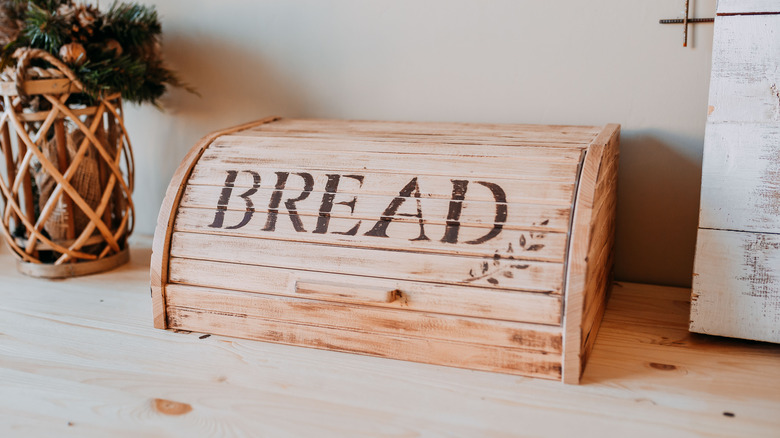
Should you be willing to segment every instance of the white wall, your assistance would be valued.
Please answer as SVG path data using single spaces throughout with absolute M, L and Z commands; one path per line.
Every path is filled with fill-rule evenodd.
M 624 280 L 683 285 L 690 284 L 697 219 L 701 153 L 706 115 L 712 24 L 697 25 L 691 35 L 692 47 L 682 48 L 682 26 L 658 24 L 657 19 L 681 16 L 682 0 L 643 1 L 603 0 L 598 2 L 562 1 L 387 1 L 341 0 L 337 1 L 159 0 L 148 2 L 156 5 L 163 21 L 165 53 L 173 67 L 202 93 L 202 99 L 177 90 L 164 99 L 165 113 L 149 108 L 130 107 L 126 116 L 137 159 L 137 179 L 138 233 L 152 233 L 165 188 L 181 158 L 200 137 L 211 131 L 269 115 L 390 120 L 541 123 L 546 124 L 622 124 L 616 277 Z M 712 16 L 715 1 L 698 0 L 696 16 Z

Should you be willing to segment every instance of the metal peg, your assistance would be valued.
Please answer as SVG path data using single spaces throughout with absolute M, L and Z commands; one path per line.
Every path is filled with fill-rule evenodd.
M 688 25 L 695 23 L 701 23 L 714 22 L 714 18 L 689 18 L 689 0 L 685 0 L 685 14 L 683 19 L 663 19 L 659 20 L 659 24 L 683 24 L 684 29 L 683 32 L 683 47 L 687 47 L 688 33 Z

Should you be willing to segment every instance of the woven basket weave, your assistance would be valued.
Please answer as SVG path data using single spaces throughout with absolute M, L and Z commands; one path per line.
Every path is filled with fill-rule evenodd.
M 105 96 L 92 106 L 70 106 L 67 99 L 73 94 L 82 92 L 84 88 L 70 69 L 44 50 L 25 49 L 14 54 L 18 61 L 16 71 L 4 76 L 0 86 L 2 117 L 0 121 L 0 143 L 5 167 L 0 170 L 0 195 L 3 201 L 0 222 L 5 240 L 19 260 L 18 267 L 26 274 L 44 277 L 64 277 L 108 270 L 127 261 L 127 239 L 134 225 L 134 208 L 132 198 L 134 167 L 131 146 L 123 123 L 121 97 L 117 94 Z M 45 70 L 29 66 L 34 59 L 43 59 L 54 67 Z

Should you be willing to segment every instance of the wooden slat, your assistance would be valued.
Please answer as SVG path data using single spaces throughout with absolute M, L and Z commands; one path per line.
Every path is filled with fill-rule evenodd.
M 318 132 L 338 132 L 348 135 L 355 132 L 364 132 L 380 135 L 396 132 L 420 135 L 424 137 L 445 133 L 450 135 L 461 134 L 474 134 L 488 136 L 492 133 L 521 137 L 530 133 L 540 133 L 548 137 L 553 137 L 560 134 L 577 133 L 589 135 L 588 139 L 592 140 L 602 129 L 598 126 L 523 124 L 514 124 L 510 123 L 500 124 L 483 123 L 392 121 L 329 119 L 324 118 L 308 119 L 281 118 L 272 125 L 251 128 L 246 131 L 270 131 L 277 130 L 286 132 L 292 130 Z
M 518 161 L 576 162 L 580 160 L 582 149 L 577 147 L 547 147 L 536 145 L 530 146 L 526 145 L 518 146 L 471 144 L 455 144 L 437 143 L 432 139 L 422 144 L 411 141 L 402 142 L 385 139 L 379 140 L 368 138 L 355 140 L 351 137 L 337 137 L 336 133 L 332 138 L 303 138 L 287 136 L 283 133 L 276 133 L 244 131 L 238 133 L 222 137 L 213 143 L 210 148 L 226 154 L 261 154 L 264 150 L 289 149 L 304 151 L 327 151 L 332 153 L 357 154 L 371 153 L 386 154 L 401 154 L 414 156 L 419 158 L 430 157 L 444 158 L 449 157 L 502 157 Z
M 447 255 L 414 253 L 328 246 L 286 241 L 279 241 L 222 236 L 216 239 L 209 235 L 175 232 L 172 238 L 170 254 L 177 257 L 228 262 L 346 274 L 449 284 L 469 285 L 511 290 L 538 291 L 560 293 L 563 279 L 563 264 L 554 263 L 525 261 L 490 258 L 462 257 Z
M 326 273 L 199 260 L 175 258 L 170 258 L 170 282 L 181 284 L 303 298 L 407 310 L 553 325 L 559 325 L 561 321 L 561 299 L 559 295 L 525 292 L 511 292 L 471 286 L 444 285 L 380 278 L 360 277 Z
M 713 61 L 710 81 L 708 123 L 726 122 L 731 123 L 741 122 L 754 123 L 780 123 L 780 104 L 778 94 L 780 90 L 780 71 L 777 67 L 777 61 L 780 57 L 780 38 L 776 32 L 780 27 L 780 15 L 756 15 L 750 16 L 718 17 L 715 24 L 712 55 Z
M 560 378 L 560 356 L 552 353 L 528 351 L 430 339 L 422 339 L 400 336 L 320 327 L 271 321 L 240 314 L 213 313 L 204 311 L 175 308 L 168 308 L 168 319 L 170 328 L 194 331 L 205 331 L 237 337 L 344 352 L 465 368 L 523 375 L 556 380 Z
M 567 238 L 566 234 L 533 232 L 505 228 L 495 238 L 478 245 L 464 244 L 463 242 L 479 238 L 489 232 L 486 228 L 459 226 L 459 244 L 442 242 L 446 227 L 443 221 L 438 224 L 425 224 L 423 228 L 428 240 L 416 240 L 422 231 L 419 223 L 397 222 L 388 227 L 386 239 L 364 235 L 379 218 L 363 224 L 353 236 L 332 233 L 337 230 L 346 231 L 359 222 L 354 219 L 341 221 L 331 218 L 330 233 L 314 233 L 317 220 L 314 216 L 300 218 L 306 232 L 295 231 L 289 214 L 279 214 L 275 231 L 263 231 L 267 214 L 259 214 L 245 226 L 238 229 L 216 228 L 211 227 L 215 218 L 215 209 L 199 209 L 182 207 L 178 211 L 175 223 L 175 231 L 213 235 L 215 240 L 222 236 L 228 236 L 301 242 L 375 249 L 485 257 L 498 257 L 507 259 L 545 261 L 563 263 Z M 225 224 L 239 224 L 245 216 L 244 212 L 229 211 L 224 214 Z
M 179 285 L 170 285 L 167 289 L 168 306 L 224 314 L 241 314 L 271 322 L 290 323 L 357 331 L 373 334 L 386 334 L 417 338 L 460 342 L 561 354 L 561 329 L 558 327 L 418 312 L 401 309 L 381 308 L 297 298 L 293 298 Z
M 49 111 L 37 111 L 39 112 L 24 113 L 20 113 L 17 115 L 19 120 L 23 122 L 37 122 L 44 121 L 49 115 Z M 74 115 L 79 116 L 90 116 L 96 114 L 99 108 L 95 106 L 89 107 L 72 109 L 71 111 Z
M 780 124 L 750 124 L 714 123 L 708 125 L 705 142 L 706 146 L 703 159 L 700 227 L 705 228 L 740 230 L 759 232 L 780 233 Z
M 79 92 L 80 90 L 76 87 L 72 81 L 66 78 L 59 78 L 55 79 L 37 79 L 25 81 L 24 90 L 28 95 L 49 94 L 63 94 Z M 19 94 L 16 86 L 16 82 L 12 82 L 0 81 L 0 96 L 15 96 Z
M 260 189 L 273 189 L 278 179 L 275 172 L 290 172 L 285 188 L 290 194 L 304 189 L 303 177 L 293 174 L 299 172 L 309 173 L 313 179 L 313 192 L 322 193 L 325 189 L 329 175 L 337 174 L 341 176 L 337 192 L 342 199 L 347 200 L 346 195 L 380 195 L 392 198 L 399 195 L 402 188 L 416 177 L 422 198 L 451 199 L 453 190 L 452 179 L 469 180 L 469 185 L 466 195 L 468 202 L 476 201 L 495 202 L 495 197 L 491 191 L 476 181 L 486 180 L 500 186 L 506 195 L 508 205 L 514 203 L 552 205 L 571 207 L 575 181 L 539 181 L 517 180 L 506 177 L 492 177 L 487 179 L 446 176 L 412 175 L 399 172 L 389 173 L 379 173 L 368 170 L 358 172 L 331 170 L 318 171 L 291 166 L 282 168 L 271 168 L 263 166 L 251 167 L 238 165 L 229 170 L 239 171 L 233 186 L 248 188 L 255 186 L 253 175 L 249 171 L 257 173 L 260 177 Z M 227 175 L 226 169 L 215 169 L 208 166 L 199 166 L 193 172 L 188 182 L 188 186 L 207 185 L 223 188 Z M 358 174 L 364 178 L 362 184 L 356 179 L 345 176 Z
M 0 125 L 0 144 L 3 154 L 3 159 L 5 163 L 5 181 L 7 181 L 6 187 L 11 188 L 14 186 L 17 171 L 13 148 L 10 135 L 9 122 L 7 121 Z M 10 229 L 18 224 L 18 218 L 12 209 L 9 213 L 9 222 L 6 223 L 4 218 L 0 219 Z M 4 203 L 3 209 L 5 214 L 6 209 L 11 209 L 8 206 L 10 202 L 20 204 L 18 194 L 13 194 L 9 193 L 9 199 L 3 199 Z M 0 175 L 0 179 L 4 177 Z
M 324 140 L 366 142 L 380 146 L 384 143 L 404 143 L 424 148 L 429 144 L 444 145 L 451 147 L 464 147 L 480 149 L 484 147 L 499 147 L 503 148 L 516 147 L 520 148 L 531 147 L 568 150 L 573 149 L 581 151 L 587 146 L 587 142 L 582 142 L 579 135 L 575 138 L 566 138 L 555 141 L 545 137 L 542 133 L 515 137 L 503 135 L 449 135 L 445 134 L 431 135 L 423 135 L 407 134 L 399 132 L 390 132 L 379 134 L 363 133 L 313 132 L 289 130 L 280 130 L 278 131 L 244 131 L 238 134 L 222 137 L 228 139 L 233 137 L 240 138 L 252 137 L 257 138 L 285 138 L 301 140 Z
M 390 122 L 316 119 L 282 119 L 272 125 L 250 130 L 254 131 L 279 132 L 288 135 L 312 134 L 317 135 L 337 134 L 343 137 L 370 134 L 378 138 L 384 138 L 396 136 L 405 136 L 404 140 L 411 141 L 418 139 L 424 141 L 435 138 L 439 140 L 444 139 L 448 142 L 453 141 L 462 141 L 473 144 L 479 144 L 483 141 L 496 140 L 500 141 L 521 140 L 554 143 L 571 143 L 586 147 L 600 131 L 600 127 L 502 124 L 484 124 L 420 122 Z
M 379 218 L 395 197 L 384 195 L 358 194 L 338 192 L 333 198 L 333 204 L 330 210 L 331 223 L 327 230 L 344 232 L 350 229 L 360 220 L 365 221 L 364 227 L 371 227 Z M 506 203 L 507 216 L 502 225 L 503 230 L 523 230 L 553 233 L 564 233 L 568 231 L 570 207 L 525 203 Z M 213 215 L 218 208 L 225 211 L 223 226 L 234 226 L 240 224 L 247 209 L 246 199 L 240 196 L 249 189 L 245 187 L 233 188 L 226 204 L 221 202 L 224 187 L 188 185 L 180 203 L 182 208 L 195 208 L 211 210 Z M 464 200 L 461 204 L 460 227 L 491 228 L 495 225 L 496 202 Z M 326 191 L 311 191 L 305 200 L 295 202 L 295 212 L 300 216 L 306 230 L 310 231 L 316 228 L 317 219 L 304 217 L 319 217 Z M 450 199 L 420 197 L 420 203 L 424 224 L 446 224 L 450 205 Z M 247 197 L 252 201 L 251 207 L 255 212 L 251 219 L 253 226 L 263 227 L 274 189 L 260 188 Z M 417 214 L 415 197 L 404 197 L 404 202 L 397 213 Z M 421 219 L 395 214 L 393 221 L 418 224 Z M 286 190 L 282 199 L 296 198 L 302 194 L 300 190 Z M 289 213 L 282 201 L 277 209 L 279 214 Z M 350 202 L 355 199 L 354 209 L 338 202 Z M 287 224 L 289 219 L 276 221 Z
M 719 0 L 717 4 L 717 14 L 721 15 L 722 14 L 758 14 L 773 13 L 780 14 L 780 3 L 776 0 Z
M 228 170 L 249 170 L 272 168 L 284 171 L 291 169 L 358 173 L 368 170 L 378 173 L 396 173 L 414 176 L 429 175 L 437 175 L 452 178 L 478 178 L 489 181 L 494 177 L 510 177 L 514 179 L 540 181 L 575 181 L 578 167 L 576 162 L 565 163 L 539 161 L 527 162 L 505 158 L 499 160 L 489 157 L 432 157 L 425 159 L 413 155 L 374 153 L 351 154 L 322 151 L 310 151 L 269 149 L 259 153 L 255 152 L 224 154 L 218 150 L 209 148 L 204 152 L 195 169 L 196 173 L 202 168 L 224 172 Z
M 691 330 L 695 332 L 780 343 L 780 235 L 715 230 L 699 229 L 694 270 L 692 307 L 691 312 Z

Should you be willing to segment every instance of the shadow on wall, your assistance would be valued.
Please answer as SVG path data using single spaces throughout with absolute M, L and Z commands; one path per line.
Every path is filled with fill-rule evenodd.
M 702 151 L 701 141 L 695 138 L 677 136 L 656 130 L 623 131 L 621 135 L 621 149 L 618 188 L 616 255 L 615 275 L 617 279 L 628 279 L 635 282 L 651 282 L 658 278 L 668 278 L 671 285 L 687 287 L 691 285 L 698 219 L 701 172 L 701 155 L 693 157 L 680 154 L 678 150 Z
M 135 196 L 136 203 L 137 233 L 150 234 L 154 232 L 159 207 L 171 178 L 184 156 L 202 137 L 211 132 L 272 115 L 303 115 L 309 105 L 301 99 L 305 93 L 295 85 L 295 79 L 272 69 L 262 62 L 263 53 L 252 53 L 217 36 L 201 34 L 181 36 L 173 33 L 166 35 L 164 43 L 165 56 L 169 63 L 179 74 L 183 81 L 196 87 L 200 97 L 179 89 L 172 89 L 161 100 L 163 112 L 151 107 L 128 106 L 126 121 L 134 147 L 137 170 Z
M 138 123 L 146 129 L 130 134 L 149 144 L 137 152 L 145 162 L 139 165 L 139 192 L 148 197 L 148 203 L 139 205 L 139 232 L 150 233 L 155 229 L 153 222 L 169 180 L 184 155 L 201 137 L 210 132 L 271 115 L 302 117 L 339 116 L 323 106 L 328 100 L 307 90 L 305 83 L 295 76 L 296 65 L 267 65 L 262 59 L 275 59 L 273 55 L 250 50 L 214 36 L 205 34 L 180 36 L 167 33 L 164 45 L 166 56 L 185 81 L 196 86 L 202 97 L 191 95 L 181 90 L 174 90 L 162 100 L 166 111 L 162 115 L 151 109 L 141 110 Z M 661 277 L 673 285 L 690 287 L 697 227 L 701 170 L 701 139 L 675 135 L 659 130 L 634 131 L 624 126 L 621 139 L 616 250 L 616 279 L 638 282 L 654 282 Z M 699 151 L 697 156 L 682 155 L 681 151 Z
M 169 94 L 164 103 L 171 113 L 185 118 L 191 123 L 202 123 L 206 126 L 213 126 L 218 129 L 267 116 L 272 112 L 299 113 L 305 111 L 304 94 L 293 78 L 272 70 L 263 61 L 263 54 L 248 52 L 246 47 L 236 46 L 215 36 L 202 34 L 195 36 L 188 34 L 184 36 L 173 35 L 164 39 L 166 58 L 176 67 L 185 82 L 196 85 L 200 99 L 179 90 Z

